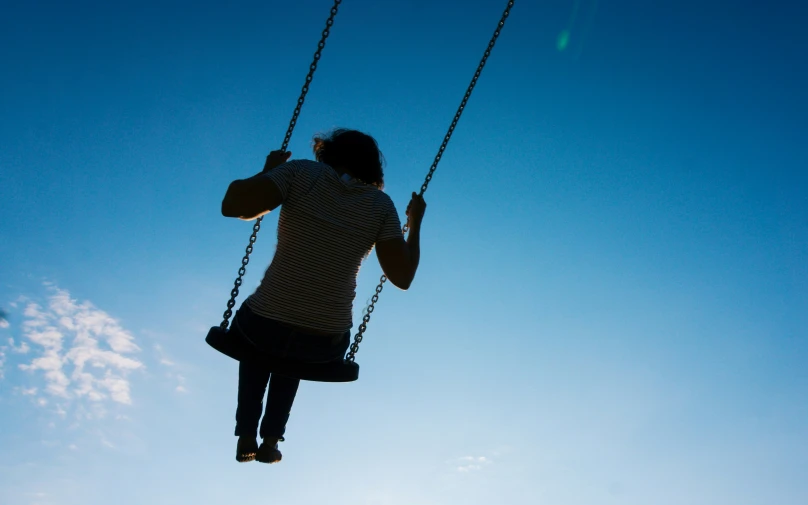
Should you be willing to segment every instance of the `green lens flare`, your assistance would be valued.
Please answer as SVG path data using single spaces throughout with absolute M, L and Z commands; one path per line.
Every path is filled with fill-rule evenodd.
M 563 30 L 559 35 L 557 39 L 557 49 L 560 51 L 564 51 L 567 47 L 569 43 L 570 36 L 570 32 L 567 30 Z

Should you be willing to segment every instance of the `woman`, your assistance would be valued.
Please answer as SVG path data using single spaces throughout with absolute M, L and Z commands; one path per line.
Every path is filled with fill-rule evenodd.
M 401 289 L 408 289 L 416 273 L 420 254 L 420 228 L 426 205 L 423 198 L 414 193 L 407 209 L 409 233 L 405 241 L 395 204 L 383 191 L 383 158 L 373 137 L 354 130 L 338 129 L 327 135 L 314 137 L 313 149 L 316 160 L 289 160 L 291 152 L 271 151 L 262 172 L 250 178 L 231 182 L 222 203 L 223 216 L 252 220 L 281 206 L 278 224 L 278 243 L 274 257 L 257 290 L 246 300 L 235 314 L 231 329 L 239 331 L 263 351 L 309 362 L 325 362 L 342 359 L 350 343 L 356 279 L 361 263 L 374 246 L 381 267 L 390 282 Z M 236 414 L 237 460 L 273 463 L 282 459 L 276 444 L 281 441 L 300 380 L 271 373 L 258 365 L 241 362 L 239 369 L 238 405 Z M 263 397 L 268 385 L 266 409 L 259 431 Z M 259 448 L 256 438 L 259 433 L 263 441 Z

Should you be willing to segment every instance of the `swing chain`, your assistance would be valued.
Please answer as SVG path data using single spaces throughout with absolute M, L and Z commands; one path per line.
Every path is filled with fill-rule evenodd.
M 334 0 L 334 4 L 330 11 L 330 15 L 327 20 L 311 64 L 287 130 L 280 150 L 286 152 L 307 94 L 327 39 L 342 0 Z M 238 272 L 238 276 L 234 282 L 234 286 L 231 292 L 231 296 L 227 304 L 227 308 L 223 315 L 223 320 L 219 327 L 225 330 L 229 327 L 229 320 L 233 313 L 232 310 L 235 305 L 246 270 L 263 218 L 259 217 L 255 221 L 252 233 Z
M 459 106 L 427 175 L 418 196 L 424 195 L 448 144 L 487 61 L 502 30 L 514 4 L 514 0 L 509 0 L 496 29 L 493 34 L 471 81 Z M 387 280 L 386 276 L 382 275 L 370 303 L 365 309 L 363 318 L 346 358 L 347 362 L 354 362 L 359 345 L 363 339 L 363 335 L 367 328 L 369 321 L 384 285 Z M 406 234 L 409 230 L 409 221 L 402 227 L 402 233 Z
M 323 50 L 326 44 L 326 40 L 330 34 L 330 29 L 334 23 L 334 19 L 337 14 L 339 6 L 343 0 L 334 0 L 334 4 L 330 11 L 330 15 L 326 22 L 326 27 L 323 31 L 319 42 L 317 51 L 314 53 L 314 57 L 307 75 L 295 108 L 280 151 L 286 151 L 291 138 L 307 94 Z
M 498 38 L 514 3 L 514 0 L 509 0 L 508 4 L 488 45 L 460 104 L 446 134 L 430 169 L 421 188 L 419 195 L 421 196 L 425 193 L 457 125 L 470 97 L 483 70 Z
M 358 351 L 359 344 L 362 342 L 364 333 L 370 320 L 371 315 L 375 308 L 375 304 L 379 301 L 379 296 L 383 289 L 383 285 L 387 280 L 386 276 L 382 275 L 374 294 L 371 299 L 371 303 L 366 307 L 362 322 L 359 327 L 358 332 L 355 336 L 354 341 L 351 345 L 349 352 L 346 356 L 346 361 L 351 362 L 355 362 L 355 356 Z

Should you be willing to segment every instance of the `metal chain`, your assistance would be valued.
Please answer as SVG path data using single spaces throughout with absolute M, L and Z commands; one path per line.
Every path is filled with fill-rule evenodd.
M 500 20 L 478 66 L 452 121 L 422 186 L 419 195 L 423 195 L 427 189 L 429 184 L 463 112 L 486 63 L 502 30 L 514 4 L 514 0 L 509 0 Z M 346 356 L 346 361 L 355 362 L 355 356 L 363 339 L 363 335 L 366 330 L 372 314 L 378 301 L 387 277 L 382 275 L 369 304 L 365 309 L 362 321 Z M 409 221 L 402 227 L 402 233 L 406 233 L 409 229 Z
M 295 108 L 280 150 L 286 152 L 307 94 L 327 39 L 342 0 L 334 0 L 325 28 L 322 32 L 318 47 L 315 53 Z M 223 320 L 220 326 L 224 331 L 228 328 L 232 310 L 236 303 L 236 299 L 239 293 L 239 289 L 242 284 L 251 253 L 259 231 L 263 217 L 258 217 L 254 225 L 252 233 L 238 272 L 238 276 L 234 282 L 234 286 L 231 292 L 231 296 L 227 304 L 227 308 L 223 315 Z

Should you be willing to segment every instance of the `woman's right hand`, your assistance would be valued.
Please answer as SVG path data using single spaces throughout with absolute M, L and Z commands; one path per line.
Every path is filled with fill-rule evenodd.
M 422 195 L 419 195 L 413 191 L 411 200 L 408 205 L 406 210 L 406 214 L 408 218 L 409 227 L 420 225 L 426 210 L 426 203 Z

